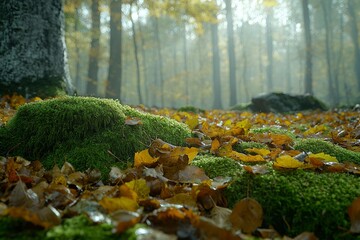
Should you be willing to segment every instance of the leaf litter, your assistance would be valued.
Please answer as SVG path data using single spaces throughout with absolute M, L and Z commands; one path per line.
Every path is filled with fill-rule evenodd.
M 30 162 L 20 157 L 1 157 L 0 162 L 1 189 L 0 216 L 20 218 L 35 225 L 48 229 L 60 224 L 64 219 L 84 214 L 94 223 L 112 223 L 114 234 L 121 234 L 138 223 L 148 225 L 155 236 L 172 238 L 207 239 L 245 239 L 254 236 L 262 238 L 281 238 L 272 227 L 263 228 L 263 208 L 256 200 L 249 197 L 241 200 L 231 209 L 227 208 L 226 200 L 222 192 L 231 182 L 231 178 L 210 179 L 203 170 L 190 164 L 198 154 L 206 153 L 234 159 L 250 174 L 267 174 L 271 165 L 275 170 L 300 168 L 325 172 L 340 172 L 360 175 L 360 166 L 353 163 L 341 163 L 333 156 L 323 153 L 301 152 L 293 149 L 293 139 L 287 134 L 280 131 L 271 133 L 251 131 L 255 127 L 275 126 L 289 130 L 299 138 L 322 138 L 352 151 L 360 152 L 360 131 L 358 113 L 348 112 L 301 113 L 283 116 L 272 114 L 222 111 L 218 110 L 206 111 L 202 114 L 179 112 L 168 109 L 157 109 L 154 114 L 164 115 L 185 123 L 193 130 L 194 137 L 185 140 L 189 147 L 175 146 L 156 138 L 148 148 L 135 154 L 133 167 L 125 170 L 113 167 L 110 172 L 108 181 L 103 183 L 99 172 L 95 169 L 79 172 L 67 162 L 60 168 L 56 166 L 50 170 L 45 170 L 40 161 Z M 1 124 L 5 124 L 15 113 L 17 107 L 29 101 L 42 101 L 38 98 L 27 100 L 17 95 L 2 97 L 0 116 Z M 360 202 L 358 197 L 348 208 L 348 213 L 351 223 L 350 233 L 360 233 Z M 268 148 L 246 148 L 243 153 L 236 151 L 234 146 L 241 142 L 254 142 L 265 144 Z M 305 232 L 293 239 L 317 239 L 314 234 Z M 138 118 L 127 118 L 125 124 L 130 125 L 139 125 L 143 123 Z M 283 239 L 290 239 L 284 235 Z

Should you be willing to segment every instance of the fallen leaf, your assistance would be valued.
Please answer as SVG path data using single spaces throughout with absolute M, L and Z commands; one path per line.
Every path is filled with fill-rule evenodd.
M 144 150 L 140 152 L 136 152 L 135 154 L 134 161 L 134 167 L 146 166 L 148 167 L 152 166 L 158 162 L 159 158 L 160 157 L 153 157 L 149 154 L 149 150 L 147 149 Z
M 240 201 L 236 204 L 235 205 L 230 216 L 230 221 L 233 227 L 241 230 L 245 233 L 250 233 L 257 229 L 257 228 L 261 226 L 263 219 L 263 211 L 262 207 L 255 199 L 249 198 L 245 198 Z
M 120 210 L 136 211 L 138 208 L 139 207 L 137 202 L 135 200 L 125 197 L 112 198 L 110 197 L 105 197 L 98 203 L 106 210 L 110 213 L 115 211 Z
M 141 119 L 136 117 L 127 117 L 125 120 L 125 125 L 133 126 L 137 125 L 141 125 L 143 124 Z
M 360 233 L 360 197 L 359 197 L 352 202 L 348 209 L 348 213 L 350 220 L 351 225 L 350 232 L 353 233 Z
M 303 167 L 305 164 L 288 155 L 284 155 L 277 158 L 276 159 L 273 165 L 274 167 L 287 168 L 291 169 Z

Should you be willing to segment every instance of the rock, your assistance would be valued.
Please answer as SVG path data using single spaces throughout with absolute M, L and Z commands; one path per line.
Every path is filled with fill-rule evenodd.
M 5 126 L 0 128 L 0 155 L 19 155 L 29 160 L 41 160 L 44 166 L 49 169 L 55 164 L 61 167 L 65 160 L 70 162 L 77 170 L 81 171 L 91 168 L 97 168 L 104 174 L 109 172 L 111 166 L 116 165 L 126 167 L 127 163 L 132 163 L 134 153 L 148 147 L 153 139 L 159 138 L 174 145 L 183 145 L 186 137 L 190 136 L 191 132 L 186 125 L 167 118 L 142 112 L 121 104 L 115 100 L 84 97 L 65 97 L 31 103 L 21 106 L 15 115 Z M 126 118 L 135 118 L 129 124 L 125 124 Z
M 252 103 L 250 109 L 255 112 L 270 112 L 279 113 L 294 112 L 308 110 L 325 110 L 327 109 L 326 105 L 317 99 L 313 96 L 309 95 L 292 95 L 281 93 L 270 93 L 262 95 L 252 98 Z

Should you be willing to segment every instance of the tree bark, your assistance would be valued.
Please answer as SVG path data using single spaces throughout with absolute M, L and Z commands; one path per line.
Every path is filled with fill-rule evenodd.
M 92 26 L 91 29 L 91 43 L 89 53 L 88 78 L 87 76 L 87 91 L 86 91 L 88 95 L 97 96 L 98 78 L 99 61 L 98 61 L 100 53 L 100 17 L 99 4 L 99 0 L 92 0 L 91 11 Z
M 354 67 L 356 79 L 357 79 L 358 87 L 358 91 L 360 91 L 360 53 L 359 38 L 357 22 L 355 10 L 355 5 L 353 0 L 348 0 L 348 11 L 350 19 L 351 35 L 354 47 L 355 61 Z
M 189 91 L 190 86 L 189 85 L 188 65 L 187 50 L 188 46 L 187 48 L 186 28 L 186 24 L 184 22 L 183 31 L 183 57 L 184 61 L 183 64 L 184 74 L 185 90 L 185 101 L 186 105 L 189 105 L 190 96 Z
M 137 91 L 139 102 L 139 104 L 143 104 L 143 101 L 141 91 L 141 84 L 140 67 L 138 55 L 138 49 L 137 38 L 134 20 L 133 21 L 132 14 L 132 5 L 130 5 L 130 17 L 132 32 L 133 41 L 134 49 L 134 53 L 136 68 L 137 87 Z
M 267 58 L 268 60 L 266 68 L 267 80 L 267 90 L 268 92 L 272 92 L 273 90 L 273 44 L 272 25 L 272 21 L 273 15 L 271 7 L 270 9 L 267 9 L 266 22 L 266 38 L 267 54 Z
M 64 34 L 64 16 L 62 7 L 62 0 L 30 0 L 24 1 L 12 0 L 0 1 L 0 94 L 12 93 L 16 92 L 28 97 L 38 96 L 43 97 L 54 96 L 65 91 L 72 94 L 74 90 L 71 83 L 67 61 L 66 48 Z
M 221 109 L 222 107 L 221 91 L 220 74 L 220 56 L 219 51 L 218 30 L 218 24 L 211 24 L 211 32 L 212 52 L 212 59 L 213 79 L 213 108 L 216 109 Z
M 225 1 L 226 5 L 226 9 L 227 29 L 228 47 L 229 69 L 229 75 L 230 97 L 230 106 L 233 106 L 237 104 L 237 97 L 236 76 L 236 62 L 235 51 L 234 38 L 233 19 L 232 6 L 232 2 L 231 0 L 227 0 Z
M 305 45 L 306 43 L 305 50 L 306 54 L 305 67 L 305 93 L 312 95 L 313 95 L 313 91 L 312 82 L 313 82 L 312 75 L 312 48 L 311 35 L 310 20 L 308 4 L 308 0 L 302 0 L 302 4 L 304 27 Z
M 108 82 L 106 92 L 106 97 L 112 98 L 116 98 L 121 100 L 121 94 L 122 76 L 121 78 L 122 70 L 122 59 L 121 55 L 122 47 L 122 14 L 121 10 L 122 6 L 122 0 L 111 0 L 110 7 L 110 52 L 109 63 L 108 78 Z

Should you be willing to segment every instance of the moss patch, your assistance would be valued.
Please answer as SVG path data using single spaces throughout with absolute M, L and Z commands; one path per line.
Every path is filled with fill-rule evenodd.
M 297 140 L 294 146 L 295 149 L 308 152 L 317 153 L 323 152 L 332 156 L 336 157 L 338 161 L 342 162 L 346 162 L 346 161 L 355 163 L 360 164 L 360 153 L 351 151 L 343 148 L 339 146 L 325 141 L 320 139 L 303 139 L 301 140 Z
M 26 240 L 30 239 L 35 240 L 41 240 L 45 238 L 46 232 L 40 228 L 28 222 L 22 221 L 24 220 L 9 217 L 5 217 L 4 216 L 0 217 L 0 239 L 9 239 Z
M 277 171 L 269 167 L 270 172 L 263 175 L 252 175 L 246 172 L 233 160 L 225 158 L 201 156 L 193 163 L 203 168 L 209 177 L 224 176 L 232 176 L 234 181 L 225 192 L 231 208 L 238 201 L 248 196 L 257 200 L 263 206 L 265 215 L 264 220 L 265 225 L 271 224 L 278 231 L 282 234 L 293 236 L 305 231 L 309 231 L 313 232 L 321 239 L 337 239 L 342 238 L 344 231 L 338 229 L 349 229 L 350 225 L 347 213 L 347 209 L 351 202 L 360 195 L 360 184 L 359 177 L 354 175 L 333 173 L 319 173 L 301 170 L 287 171 Z
M 92 239 L 96 240 L 109 239 L 118 239 L 119 237 L 112 233 L 112 226 L 108 224 L 95 224 L 89 221 L 88 217 L 81 215 L 66 220 L 60 225 L 53 228 L 48 231 L 46 235 L 46 239 L 53 240 L 65 240 L 63 239 L 72 240 L 83 240 Z
M 144 113 L 129 107 L 121 105 L 118 101 L 113 100 L 84 97 L 66 97 L 39 102 L 31 103 L 21 106 L 15 115 L 0 133 L 2 136 L 0 150 L 0 154 L 20 155 L 30 160 L 41 159 L 46 167 L 52 167 L 55 163 L 61 166 L 64 161 L 69 161 L 78 170 L 97 167 L 105 174 L 110 170 L 110 166 L 116 164 L 121 165 L 132 159 L 135 152 L 147 148 L 153 139 L 159 138 L 174 145 L 183 145 L 185 138 L 190 136 L 190 131 L 185 125 L 164 117 Z M 140 119 L 142 124 L 132 126 L 126 125 L 125 121 L 127 117 Z

